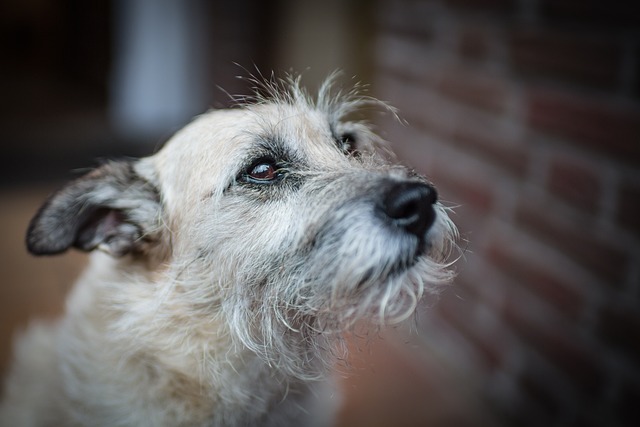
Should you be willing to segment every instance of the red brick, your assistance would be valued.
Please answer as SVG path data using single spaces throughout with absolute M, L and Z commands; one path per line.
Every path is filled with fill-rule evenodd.
M 527 172 L 529 161 L 529 152 L 521 145 L 516 142 L 508 140 L 509 136 L 488 121 L 470 117 L 457 122 L 450 138 L 450 142 L 468 151 L 478 158 L 484 160 L 518 178 L 523 178 Z
M 458 68 L 450 68 L 443 73 L 437 89 L 445 96 L 472 107 L 475 107 L 499 114 L 505 111 L 508 100 L 508 89 L 505 84 L 505 81 L 496 76 L 485 75 L 475 72 Z
M 527 28 L 523 29 L 516 27 L 509 36 L 509 57 L 511 65 L 515 71 L 527 77 L 541 77 L 554 79 L 571 84 L 579 83 L 600 88 L 616 89 L 618 84 L 618 78 L 622 55 L 621 48 L 604 38 L 588 37 L 580 37 L 573 33 L 567 33 L 553 32 Z
M 412 26 L 400 25 L 388 24 L 384 30 L 386 33 L 411 39 L 421 42 L 426 43 L 434 39 L 435 32 L 431 27 L 427 26 Z
M 436 308 L 441 317 L 457 330 L 478 353 L 481 359 L 479 362 L 482 363 L 487 370 L 493 370 L 503 363 L 504 345 L 499 342 L 500 338 L 495 336 L 491 336 L 487 333 L 479 329 L 477 323 L 471 316 L 478 303 L 478 296 L 470 293 L 464 292 L 461 288 L 457 288 L 454 292 L 446 292 L 440 299 Z
M 447 118 L 451 113 L 450 109 L 444 108 L 431 101 L 433 97 L 431 86 L 435 78 L 431 73 L 412 73 L 405 69 L 391 68 L 384 68 L 378 81 L 378 96 L 382 96 L 399 110 L 400 117 L 408 122 L 410 126 L 404 126 L 414 132 L 420 132 L 429 135 L 447 135 L 449 126 Z M 396 120 L 395 127 L 401 126 Z M 406 139 L 403 143 L 410 143 Z
M 528 92 L 528 122 L 534 129 L 566 138 L 578 147 L 585 148 L 604 155 L 634 164 L 640 164 L 640 109 L 629 109 L 600 102 L 596 99 L 574 94 L 570 94 L 549 89 L 536 88 Z
M 405 37 L 423 42 L 428 42 L 434 38 L 435 30 L 432 23 L 434 22 L 429 10 L 424 7 L 420 2 L 386 2 L 380 3 L 378 22 L 382 25 L 381 31 L 397 35 L 401 35 Z
M 630 180 L 623 182 L 619 191 L 617 213 L 617 221 L 640 236 L 640 179 L 632 181 Z
M 576 286 L 566 282 L 552 273 L 544 266 L 530 259 L 521 259 L 505 244 L 492 244 L 487 250 L 486 255 L 489 261 L 505 274 L 512 278 L 512 280 L 526 287 L 543 300 L 556 308 L 558 312 L 570 319 L 576 320 L 582 312 L 584 305 L 584 296 L 574 290 Z
M 602 189 L 597 173 L 598 171 L 593 168 L 569 159 L 563 158 L 557 158 L 551 162 L 547 184 L 550 191 L 564 201 L 588 212 L 595 212 L 598 207 Z
M 458 51 L 464 59 L 475 61 L 482 61 L 488 58 L 492 47 L 491 48 L 492 41 L 486 29 L 478 26 L 473 26 L 467 25 L 460 29 L 458 47 Z
M 606 378 L 604 367 L 599 362 L 600 360 L 592 349 L 578 337 L 578 331 L 573 329 L 572 325 L 560 323 L 560 319 L 550 319 L 542 314 L 531 314 L 527 308 L 522 306 L 524 300 L 508 297 L 502 313 L 506 323 L 512 327 L 529 345 L 533 349 L 561 371 L 574 386 L 576 390 L 591 398 L 596 398 L 602 393 Z
M 533 236 L 563 252 L 567 256 L 586 268 L 613 287 L 620 288 L 625 277 L 629 259 L 627 253 L 613 243 L 595 235 L 592 229 L 593 224 L 589 223 L 577 222 L 571 218 L 563 217 L 549 207 L 535 204 L 529 199 L 522 199 L 516 210 L 516 223 L 530 232 Z
M 424 117 L 424 112 L 417 108 L 408 109 L 398 104 L 398 102 L 416 99 L 412 105 L 415 107 L 426 104 L 424 96 L 420 96 L 421 91 L 429 90 L 432 85 L 439 79 L 440 72 L 427 64 L 418 64 L 414 61 L 413 65 L 404 64 L 397 60 L 393 63 L 388 63 L 380 64 L 381 69 L 380 74 L 385 77 L 379 80 L 384 82 L 389 88 L 382 89 L 395 89 L 395 93 L 392 92 L 387 95 L 387 99 L 393 101 L 393 105 L 401 109 L 402 116 L 413 111 L 420 111 Z
M 598 327 L 598 334 L 605 342 L 621 351 L 628 356 L 629 360 L 636 362 L 640 360 L 640 313 L 637 309 L 609 306 L 605 306 L 600 313 Z
M 463 176 L 447 168 L 447 165 L 435 161 L 428 172 L 428 176 L 434 180 L 437 184 L 447 188 L 455 199 L 456 203 L 460 203 L 463 207 L 461 209 L 472 210 L 479 214 L 486 214 L 491 211 L 494 204 L 494 195 L 490 187 L 477 177 L 471 176 Z
M 421 51 L 423 45 L 419 43 L 410 42 L 404 37 L 393 34 L 389 31 L 385 31 L 384 36 L 378 37 L 376 44 L 377 55 L 376 60 L 376 65 L 378 78 L 376 84 L 377 91 L 380 91 L 380 86 L 385 90 L 385 86 L 401 84 L 396 82 L 389 83 L 389 80 L 394 79 L 405 84 L 412 79 L 415 79 L 415 69 L 419 68 L 413 58 L 417 52 Z

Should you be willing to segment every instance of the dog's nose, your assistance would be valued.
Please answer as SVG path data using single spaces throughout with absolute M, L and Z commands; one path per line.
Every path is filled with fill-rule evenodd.
M 415 182 L 403 182 L 399 183 L 395 183 L 387 189 L 382 201 L 382 210 L 385 216 L 390 220 L 391 224 L 423 239 L 425 233 L 433 223 L 435 219 L 435 211 L 433 206 L 437 201 L 437 193 L 434 187 L 423 183 Z

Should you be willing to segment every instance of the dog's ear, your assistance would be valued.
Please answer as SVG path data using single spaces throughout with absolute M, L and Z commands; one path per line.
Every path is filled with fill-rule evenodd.
M 73 246 L 84 251 L 98 249 L 118 257 L 134 252 L 142 252 L 156 238 L 157 224 L 160 218 L 160 197 L 154 185 L 141 177 L 135 171 L 133 161 L 114 161 L 105 164 L 89 173 L 70 183 L 49 198 L 31 221 L 27 234 L 27 248 L 34 255 L 51 255 L 61 253 Z

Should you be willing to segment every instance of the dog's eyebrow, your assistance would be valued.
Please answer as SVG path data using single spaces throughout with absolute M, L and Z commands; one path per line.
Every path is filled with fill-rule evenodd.
M 270 133 L 258 137 L 258 141 L 254 148 L 251 151 L 250 159 L 254 159 L 261 156 L 270 156 L 274 158 L 274 160 L 292 164 L 296 164 L 301 165 L 305 163 L 299 154 L 294 150 L 291 147 L 283 136 L 275 133 Z
M 343 122 L 338 121 L 330 121 L 329 125 L 332 138 L 335 144 L 340 150 L 344 151 L 344 147 L 345 141 L 350 147 L 348 151 L 353 152 L 357 149 L 358 143 L 358 134 L 357 130 L 347 124 Z

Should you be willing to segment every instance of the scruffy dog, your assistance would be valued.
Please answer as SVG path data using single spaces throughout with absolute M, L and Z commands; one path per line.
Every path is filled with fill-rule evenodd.
M 380 139 L 362 122 L 348 121 L 346 117 L 364 105 L 378 102 L 351 92 L 341 95 L 328 80 L 313 101 L 300 86 L 298 77 L 263 84 L 269 93 L 235 108 L 208 112 L 177 133 L 157 154 L 140 160 L 112 161 L 74 181 L 48 199 L 32 221 L 27 235 L 28 250 L 37 255 L 59 254 L 72 247 L 93 252 L 90 265 L 71 292 L 65 316 L 55 324 L 33 324 L 17 344 L 14 364 L 8 376 L 0 418 L 4 426 L 301 426 L 329 423 L 337 399 L 326 374 L 336 357 L 342 354 L 341 333 L 365 318 L 373 325 L 392 324 L 410 317 L 422 295 L 453 278 L 448 258 L 456 232 L 428 180 L 385 160 L 380 153 Z

